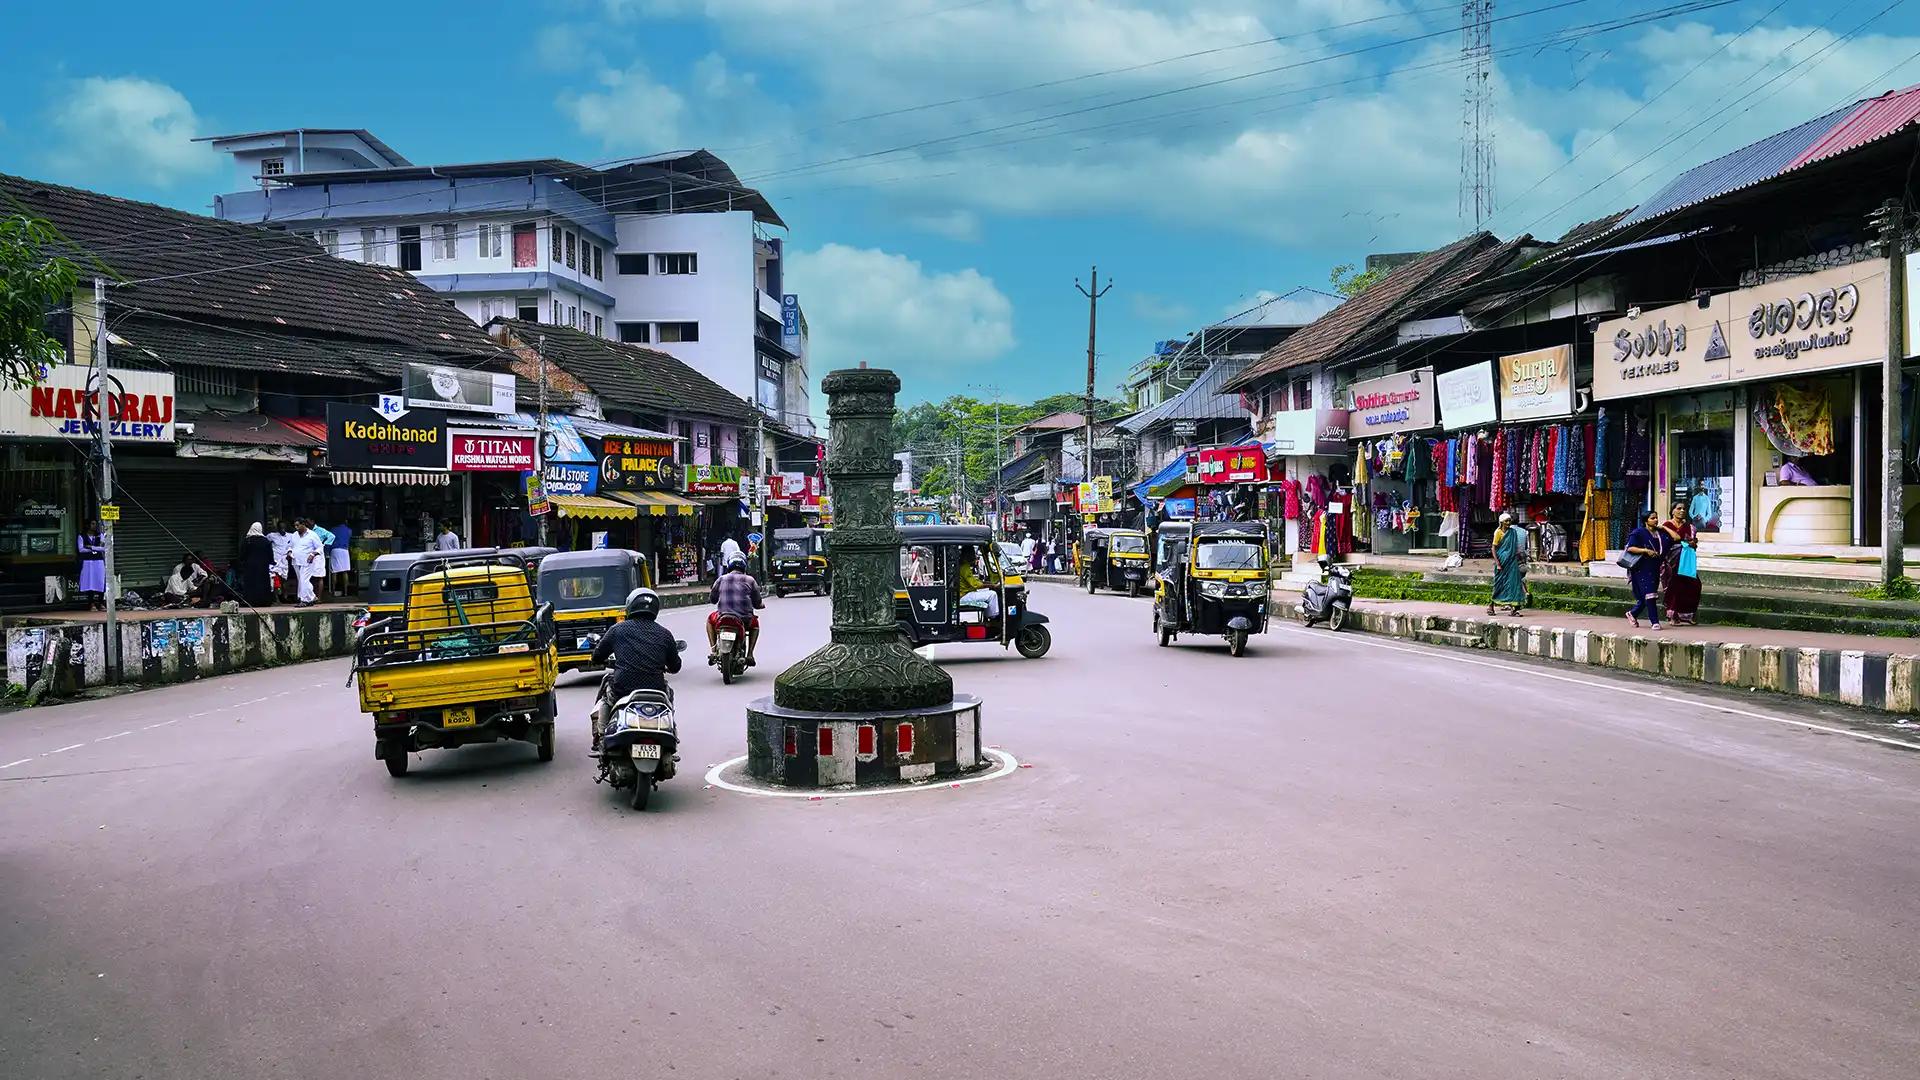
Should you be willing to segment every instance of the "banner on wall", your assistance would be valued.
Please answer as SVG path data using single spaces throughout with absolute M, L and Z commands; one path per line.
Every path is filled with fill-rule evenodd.
M 1355 383 L 1351 388 L 1353 406 L 1349 413 L 1349 434 L 1351 438 L 1363 439 L 1403 432 L 1423 431 L 1436 427 L 1436 417 L 1433 369 L 1423 368 Z
M 1438 374 L 1435 381 L 1441 427 L 1450 430 L 1494 424 L 1499 418 L 1494 387 L 1493 363 L 1489 361 Z
M 511 373 L 492 372 L 414 363 L 404 365 L 402 393 L 406 407 L 480 412 L 506 415 L 516 412 L 515 380 Z
M 77 364 L 56 364 L 43 367 L 38 383 L 9 386 L 0 396 L 0 435 L 36 438 L 96 438 L 102 398 L 91 382 L 92 368 Z M 171 443 L 175 441 L 175 376 L 171 373 L 119 369 L 109 374 L 105 400 L 109 437 L 116 442 Z
M 1562 418 L 1573 415 L 1573 348 L 1569 345 L 1559 345 L 1500 357 L 1500 416 L 1509 423 Z
M 684 489 L 688 494 L 711 495 L 738 495 L 741 489 L 741 471 L 738 466 L 718 465 L 686 465 L 684 469 Z
M 1268 479 L 1265 451 L 1258 443 L 1233 447 L 1199 450 L 1199 484 L 1218 485 L 1245 483 L 1266 483 Z

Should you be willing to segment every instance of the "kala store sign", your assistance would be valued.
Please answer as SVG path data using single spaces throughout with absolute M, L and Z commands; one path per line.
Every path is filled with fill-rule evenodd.
M 1704 304 L 1688 302 L 1641 313 L 1636 319 L 1613 319 L 1599 324 L 1594 345 L 1594 398 L 1602 400 L 1799 375 L 1805 373 L 1881 362 L 1886 354 L 1885 264 L 1871 261 L 1803 275 L 1711 297 Z

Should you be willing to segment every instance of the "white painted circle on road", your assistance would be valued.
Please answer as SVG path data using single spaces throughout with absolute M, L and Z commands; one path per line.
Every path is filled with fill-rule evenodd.
M 956 780 L 936 780 L 923 783 L 909 783 L 885 787 L 839 791 L 776 790 L 753 787 L 725 780 L 722 775 L 726 769 L 746 760 L 746 754 L 712 766 L 705 775 L 705 783 L 713 787 L 748 795 L 781 798 L 826 799 L 903 794 L 944 790 L 966 784 L 975 784 L 1009 775 L 1019 767 L 1019 762 L 1014 756 L 1000 749 L 989 748 L 983 752 L 997 761 L 995 768 L 985 773 Z

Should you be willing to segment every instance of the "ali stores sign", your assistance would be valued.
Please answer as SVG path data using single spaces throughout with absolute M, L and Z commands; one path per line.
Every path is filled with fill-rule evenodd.
M 1712 297 L 1704 305 L 1691 301 L 1643 313 L 1636 319 L 1616 319 L 1600 323 L 1595 339 L 1594 398 L 1603 400 L 1728 383 L 1747 382 L 1880 362 L 1886 357 L 1886 292 L 1884 263 L 1871 261 L 1781 280 Z

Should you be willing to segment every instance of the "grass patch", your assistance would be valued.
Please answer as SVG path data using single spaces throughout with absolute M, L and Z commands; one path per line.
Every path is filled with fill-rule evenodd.
M 1912 601 L 1920 599 L 1920 585 L 1910 578 L 1902 577 L 1888 584 L 1877 584 L 1854 591 L 1852 595 L 1862 599 L 1888 601 Z

